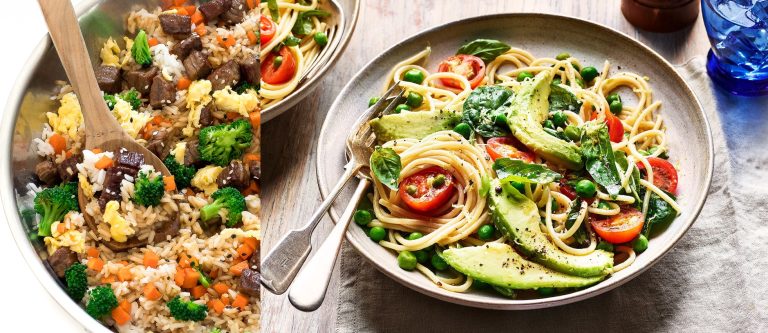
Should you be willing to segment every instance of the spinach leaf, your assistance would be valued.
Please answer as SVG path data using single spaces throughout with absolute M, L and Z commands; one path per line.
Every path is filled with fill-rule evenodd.
M 376 147 L 370 158 L 370 165 L 373 172 L 380 182 L 391 189 L 397 190 L 398 186 L 398 181 L 402 167 L 399 155 L 392 148 L 386 148 Z
M 545 166 L 537 164 L 530 164 L 520 160 L 505 158 L 500 158 L 495 161 L 492 167 L 496 172 L 499 179 L 513 181 L 520 183 L 532 183 L 545 184 L 557 181 L 561 178 L 560 174 L 547 168 Z
M 478 57 L 483 60 L 486 64 L 489 63 L 499 56 L 508 51 L 511 47 L 504 43 L 497 40 L 487 39 L 478 39 L 464 45 L 458 50 L 457 54 L 473 55 Z
M 647 238 L 654 226 L 662 226 L 667 225 L 673 221 L 677 216 L 677 211 L 670 205 L 655 193 L 651 193 L 649 200 L 645 224 L 643 226 L 643 233 Z M 675 198 L 672 194 L 666 193 L 674 200 Z
M 604 122 L 591 121 L 584 124 L 581 140 L 581 149 L 585 162 L 586 169 L 595 181 L 606 189 L 609 195 L 613 196 L 618 195 L 622 188 L 619 174 L 615 164 L 615 158 L 609 138 L 608 129 Z
M 312 32 L 313 27 L 311 17 L 315 16 L 320 17 L 326 17 L 330 15 L 330 13 L 325 11 L 319 10 L 309 10 L 298 15 L 298 17 L 291 31 L 296 35 L 304 36 Z
M 501 86 L 481 86 L 470 93 L 463 106 L 462 121 L 470 125 L 474 131 L 484 137 L 492 137 L 505 136 L 509 134 L 508 124 L 504 123 L 498 123 L 497 120 L 500 115 L 505 115 L 508 108 L 511 104 L 511 100 L 513 96 L 512 90 Z
M 574 94 L 567 90 L 567 89 L 555 84 L 551 84 L 551 91 L 549 97 L 549 112 L 560 111 L 570 111 L 577 112 L 580 108 L 582 103 L 578 100 Z
M 272 20 L 276 23 L 278 22 L 279 18 L 279 11 L 278 7 L 277 0 L 267 0 L 267 6 L 269 10 Z
M 570 229 L 574 224 L 578 218 L 581 206 L 581 199 L 577 198 L 571 204 L 571 208 L 568 215 L 565 225 L 567 229 Z M 572 237 L 573 237 L 577 244 L 584 246 L 589 245 L 590 241 L 587 233 L 586 226 L 587 221 L 582 221 L 582 223 Z
M 633 171 L 631 174 L 629 181 L 630 195 L 634 196 L 637 203 L 641 201 L 638 190 L 638 186 L 640 179 L 640 174 L 638 169 L 633 166 Z M 621 170 L 626 170 L 629 166 L 628 159 L 627 161 L 626 154 L 622 151 L 615 151 L 614 154 L 617 164 L 623 169 Z M 622 172 L 619 173 L 622 174 Z

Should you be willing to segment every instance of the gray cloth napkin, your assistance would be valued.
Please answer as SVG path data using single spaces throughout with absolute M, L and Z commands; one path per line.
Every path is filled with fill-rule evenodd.
M 653 267 L 630 282 L 602 295 L 577 303 L 548 309 L 524 311 L 500 311 L 477 309 L 444 302 L 425 296 L 400 285 L 379 272 L 349 245 L 344 247 L 341 264 L 341 284 L 336 322 L 337 332 L 485 332 L 502 329 L 520 332 L 543 331 L 591 332 L 608 331 L 650 332 L 768 332 L 768 181 L 768 98 L 747 98 L 735 97 L 714 87 L 706 73 L 704 58 L 696 58 L 678 69 L 702 102 L 712 127 L 716 155 L 713 181 L 707 201 L 698 219 L 675 247 Z

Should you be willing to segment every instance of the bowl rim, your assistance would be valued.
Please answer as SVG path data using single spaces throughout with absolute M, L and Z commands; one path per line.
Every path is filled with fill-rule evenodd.
M 345 26 L 339 43 L 336 49 L 331 53 L 326 62 L 319 67 L 305 82 L 299 84 L 299 86 L 282 100 L 272 106 L 261 111 L 261 123 L 263 124 L 284 113 L 303 100 L 312 92 L 325 76 L 335 65 L 340 55 L 344 53 L 350 41 L 352 36 L 355 32 L 362 0 L 352 0 L 354 4 L 348 19 L 344 16 L 345 22 Z M 344 7 L 340 6 L 342 10 L 342 14 L 346 15 L 343 11 Z
M 545 308 L 569 304 L 597 296 L 627 283 L 653 266 L 673 248 L 690 228 L 700 214 L 709 192 L 714 168 L 714 147 L 710 123 L 699 99 L 672 64 L 648 46 L 615 29 L 602 24 L 574 17 L 548 13 L 527 12 L 482 15 L 448 22 L 418 32 L 400 41 L 378 55 L 363 66 L 339 93 L 330 107 L 330 110 L 339 110 L 342 97 L 348 95 L 353 88 L 355 83 L 365 75 L 367 69 L 382 59 L 393 50 L 411 42 L 425 35 L 457 25 L 480 21 L 507 18 L 514 19 L 541 18 L 572 21 L 581 24 L 585 24 L 614 33 L 616 37 L 643 49 L 655 58 L 655 60 L 672 72 L 675 79 L 694 103 L 703 120 L 708 162 L 705 168 L 704 190 L 696 195 L 692 195 L 693 208 L 692 213 L 684 222 L 684 226 L 672 236 L 667 244 L 662 244 L 662 250 L 644 266 L 625 276 L 610 279 L 578 291 L 552 297 L 521 300 L 499 298 L 478 300 L 469 299 L 461 293 L 453 293 L 439 292 L 427 287 L 428 280 L 422 279 L 417 283 L 405 278 L 381 265 L 369 252 L 363 251 L 361 243 L 351 236 L 351 230 L 346 230 L 345 237 L 362 256 L 378 270 L 400 284 L 427 296 L 456 304 L 479 308 L 503 310 L 524 310 Z M 330 184 L 325 176 L 325 167 L 321 161 L 329 155 L 325 151 L 322 138 L 329 134 L 331 125 L 328 121 L 331 111 L 322 125 L 315 156 L 317 182 L 323 199 L 327 197 Z M 328 212 L 335 224 L 338 219 L 338 213 L 333 208 Z

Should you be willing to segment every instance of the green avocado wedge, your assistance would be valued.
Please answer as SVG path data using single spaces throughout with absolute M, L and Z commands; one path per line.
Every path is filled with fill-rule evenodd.
M 512 133 L 521 143 L 548 161 L 569 169 L 577 170 L 582 168 L 582 160 L 579 148 L 574 143 L 562 140 L 545 132 L 542 124 L 549 116 L 549 103 L 548 99 L 551 89 L 550 85 L 553 78 L 552 71 L 546 70 L 536 75 L 534 79 L 523 82 L 511 102 L 507 116 L 507 122 Z
M 451 267 L 466 275 L 497 287 L 516 289 L 561 288 L 575 288 L 589 286 L 602 280 L 605 276 L 585 277 L 574 276 L 561 273 L 525 259 L 513 250 L 511 246 L 501 243 L 488 243 L 478 246 L 448 249 L 442 252 L 442 256 Z
M 501 231 L 515 244 L 517 249 L 523 253 L 531 260 L 559 272 L 577 276 L 586 277 L 602 276 L 608 274 L 613 266 L 613 253 L 601 250 L 596 250 L 588 255 L 579 256 L 569 254 L 561 250 L 541 231 L 539 211 L 535 203 L 522 194 L 507 181 L 500 181 L 496 178 L 491 185 L 489 205 L 491 210 L 494 224 Z
M 390 114 L 370 121 L 370 125 L 376 136 L 378 142 L 382 143 L 394 140 L 406 138 L 421 139 L 433 133 L 444 130 L 452 130 L 455 126 L 461 122 L 461 114 L 456 112 L 448 111 L 405 111 L 398 114 Z

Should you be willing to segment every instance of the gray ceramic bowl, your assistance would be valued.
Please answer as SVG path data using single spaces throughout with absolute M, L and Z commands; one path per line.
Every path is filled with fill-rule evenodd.
M 367 64 L 347 85 L 333 104 L 323 126 L 318 145 L 317 173 L 321 192 L 325 195 L 340 176 L 345 162 L 344 149 L 349 127 L 366 106 L 368 98 L 379 94 L 382 80 L 393 65 L 430 45 L 433 51 L 425 68 L 435 70 L 441 59 L 454 54 L 462 43 L 478 38 L 494 38 L 530 51 L 536 56 L 552 56 L 566 51 L 588 64 L 601 68 L 605 58 L 611 62 L 611 69 L 615 74 L 618 65 L 623 70 L 650 76 L 655 99 L 664 102 L 661 111 L 666 120 L 672 162 L 679 166 L 680 176 L 678 191 L 682 213 L 669 228 L 651 240 L 648 250 L 638 256 L 634 264 L 596 285 L 571 293 L 548 298 L 515 300 L 485 293 L 453 293 L 440 288 L 417 272 L 408 272 L 399 268 L 394 254 L 370 240 L 361 229 L 353 224 L 346 235 L 349 242 L 377 269 L 405 286 L 432 297 L 454 303 L 483 308 L 512 310 L 550 307 L 574 302 L 598 295 L 624 284 L 647 269 L 667 253 L 691 226 L 703 206 L 710 183 L 713 166 L 713 146 L 708 121 L 694 93 L 669 63 L 648 47 L 615 30 L 590 22 L 568 17 L 543 14 L 504 14 L 466 19 L 434 28 L 415 35 L 394 46 Z M 349 189 L 337 202 L 346 203 L 351 193 Z M 342 210 L 343 204 L 334 207 L 335 217 Z M 557 27 L 557 33 L 553 33 L 553 27 Z

